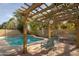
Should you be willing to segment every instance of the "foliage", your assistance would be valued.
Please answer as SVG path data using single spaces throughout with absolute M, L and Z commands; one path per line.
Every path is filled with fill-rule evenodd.
M 75 24 L 73 23 L 68 23 L 64 24 L 60 24 L 59 27 L 62 29 L 68 29 L 70 31 L 74 31 L 75 29 Z
M 39 28 L 40 24 L 36 22 L 34 22 L 33 21 L 29 23 L 30 27 L 31 27 L 31 31 L 33 34 L 37 34 L 37 30 L 41 28 Z
M 2 25 L 0 25 L 0 29 L 2 29 Z
M 15 16 L 18 22 L 17 28 L 22 34 L 23 32 L 23 18 L 21 14 L 20 14 L 16 11 L 15 13 L 14 11 L 14 16 Z
M 20 23 L 20 20 L 17 27 L 17 28 L 22 34 L 23 32 L 23 25 L 24 24 Z
M 1 25 L 2 29 L 3 29 L 7 28 L 6 27 L 7 22 L 5 22 Z

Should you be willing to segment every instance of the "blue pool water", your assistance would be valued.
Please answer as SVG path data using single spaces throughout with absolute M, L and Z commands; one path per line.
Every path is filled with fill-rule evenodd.
M 20 36 L 16 37 L 6 37 L 6 39 L 5 39 L 8 43 L 8 44 L 12 46 L 13 44 L 13 46 L 16 45 L 23 45 L 23 36 Z M 38 41 L 43 39 L 36 38 L 30 35 L 27 36 L 28 38 L 27 42 L 28 40 L 27 44 L 28 42 L 28 44 Z

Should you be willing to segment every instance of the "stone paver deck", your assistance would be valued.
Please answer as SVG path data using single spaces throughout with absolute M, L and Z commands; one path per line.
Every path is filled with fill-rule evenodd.
M 75 45 L 72 45 L 67 43 L 62 43 L 61 42 L 55 45 L 56 48 L 54 50 L 52 49 L 50 51 L 48 51 L 48 53 L 45 54 L 43 54 L 41 52 L 42 51 L 41 44 L 40 43 L 35 43 L 28 46 L 28 51 L 30 54 L 35 55 L 35 54 L 41 53 L 42 56 L 46 55 L 45 56 L 79 56 L 79 49 L 78 48 L 75 48 Z M 3 46 L 3 43 L 5 43 L 5 45 L 8 43 L 5 43 L 5 41 L 1 41 L 1 43 L 0 43 L 0 56 L 4 56 L 4 55 L 20 55 L 18 54 L 18 51 L 21 51 L 22 50 L 22 46 Z M 4 42 L 2 43 L 2 42 Z M 1 44 L 2 44 L 2 45 Z

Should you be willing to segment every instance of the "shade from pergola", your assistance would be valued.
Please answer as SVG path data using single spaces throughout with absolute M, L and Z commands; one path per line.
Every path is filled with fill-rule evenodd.
M 78 48 L 79 46 L 79 37 L 78 39 L 79 35 L 79 32 L 78 34 L 79 30 L 79 22 L 78 24 L 79 20 L 79 4 L 75 3 L 77 4 L 73 3 L 53 3 L 49 4 L 45 3 L 35 3 L 29 4 L 25 3 L 23 4 L 27 7 L 21 6 L 21 9 L 18 9 L 19 13 L 21 13 L 25 18 L 24 17 L 25 21 L 23 22 L 27 23 L 27 18 L 29 18 L 33 20 L 33 19 L 38 20 L 42 20 L 40 21 L 49 19 L 49 23 L 51 19 L 52 20 L 54 21 L 54 24 L 57 24 L 58 20 L 59 21 L 71 20 L 69 21 L 75 20 L 75 22 L 74 22 L 76 25 L 76 34 L 77 40 L 76 38 Z M 26 42 L 26 37 L 27 33 L 26 29 L 27 29 L 24 25 L 24 38 L 25 36 L 24 41 L 25 44 L 24 45 L 25 48 L 24 49 L 26 48 L 26 44 L 25 46 Z M 48 30 L 49 37 L 48 35 L 49 39 L 51 36 L 51 31 L 50 22 L 48 28 L 49 32 Z

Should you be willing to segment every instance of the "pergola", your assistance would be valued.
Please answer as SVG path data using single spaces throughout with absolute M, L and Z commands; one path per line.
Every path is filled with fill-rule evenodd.
M 24 48 L 23 52 L 26 53 L 27 53 L 27 36 L 26 38 L 27 32 L 27 24 L 28 18 L 32 19 L 33 21 L 33 19 L 43 21 L 41 20 L 45 20 L 49 19 L 48 32 L 48 38 L 51 38 L 51 28 L 50 23 L 52 19 L 54 24 L 54 25 L 58 24 L 59 21 L 65 21 L 63 20 L 73 21 L 75 23 L 76 27 L 76 33 L 75 31 L 76 35 L 75 33 L 76 37 L 76 41 L 77 43 L 76 44 L 78 48 L 79 46 L 79 32 L 78 34 L 79 30 L 79 4 L 75 3 L 77 4 L 73 3 L 69 4 L 71 3 L 56 3 L 58 4 L 54 3 L 49 4 L 43 3 L 35 3 L 29 4 L 25 3 L 23 4 L 27 7 L 21 6 L 20 10 L 19 8 L 18 11 L 24 18 L 23 17 L 24 25 L 24 39 L 23 50 Z

